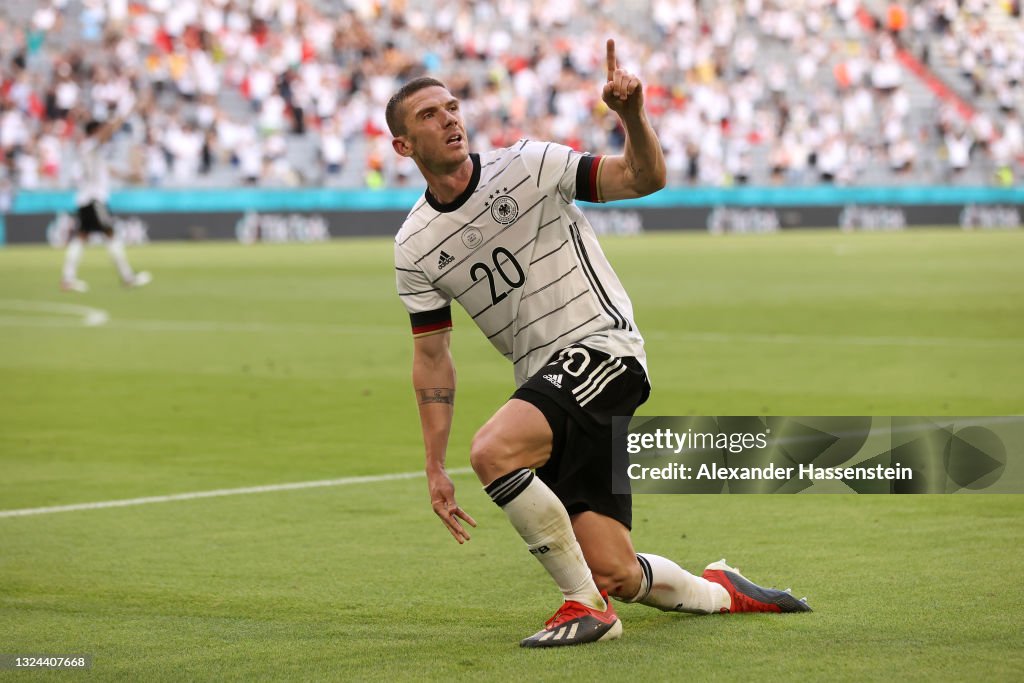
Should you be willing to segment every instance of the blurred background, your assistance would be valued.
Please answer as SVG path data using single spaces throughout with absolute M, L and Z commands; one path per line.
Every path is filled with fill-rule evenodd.
M 513 0 L 469 2 L 358 0 L 10 0 L 0 3 L 0 181 L 8 204 L 16 191 L 71 188 L 76 174 L 75 143 L 86 120 L 108 118 L 126 98 L 139 102 L 109 151 L 121 185 L 165 188 L 298 187 L 390 188 L 422 184 L 414 166 L 393 154 L 383 117 L 386 100 L 404 81 L 425 73 L 441 77 L 463 102 L 474 150 L 503 146 L 525 136 L 563 141 L 577 149 L 600 153 L 622 149 L 622 132 L 599 100 L 606 37 L 616 37 L 620 62 L 645 80 L 648 109 L 665 148 L 672 186 L 880 186 L 934 184 L 1007 187 L 1015 184 L 1024 164 L 1024 39 L 1019 2 L 1004 0 L 928 0 L 890 3 L 883 0 L 744 0 L 721 2 L 693 0 Z

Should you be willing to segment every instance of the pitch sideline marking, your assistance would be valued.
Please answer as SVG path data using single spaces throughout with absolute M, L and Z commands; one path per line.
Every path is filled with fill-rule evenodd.
M 378 475 L 371 475 L 322 480 L 215 490 L 117 500 L 24 509 L 0 510 L 0 518 L 18 517 L 65 512 L 91 510 L 218 497 L 360 484 L 412 479 L 424 477 L 425 473 L 420 471 Z M 970 421 L 971 425 L 1016 423 L 1022 420 L 1023 416 L 991 416 L 993 417 L 961 418 Z M 911 425 L 888 430 L 890 434 L 912 431 L 932 425 L 925 423 L 921 425 Z M 782 439 L 775 439 L 771 442 L 790 444 L 813 439 L 816 437 L 789 437 Z M 449 474 L 461 475 L 472 472 L 471 468 L 448 469 Z M 839 433 L 835 436 L 862 436 L 861 431 Z
M 373 483 L 420 478 L 426 476 L 423 471 L 348 477 L 334 479 L 215 490 L 117 500 L 24 509 L 0 510 L 0 518 L 21 517 L 57 513 L 123 507 L 198 499 L 283 491 Z M 449 474 L 465 474 L 471 472 L 470 467 L 447 470 Z
M 101 326 L 109 322 L 111 316 L 105 310 L 84 306 L 62 303 L 47 302 L 24 300 L 0 300 L 0 310 L 20 312 L 35 312 L 54 313 L 62 317 L 35 319 L 16 317 L 9 317 L 0 319 L 0 324 L 17 324 L 22 321 L 30 324 L 59 325 L 66 324 L 65 316 L 76 316 L 80 318 L 79 324 L 89 327 Z

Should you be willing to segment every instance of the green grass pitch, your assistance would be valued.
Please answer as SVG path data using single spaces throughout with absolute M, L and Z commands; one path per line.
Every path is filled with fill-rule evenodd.
M 90 653 L 95 664 L 82 678 L 102 680 L 739 680 L 1020 680 L 1024 665 L 1020 615 L 1024 612 L 1024 496 L 641 496 L 635 502 L 637 548 L 671 557 L 693 572 L 724 556 L 754 580 L 809 596 L 814 614 L 694 617 L 621 604 L 625 636 L 612 644 L 545 652 L 521 651 L 517 640 L 537 629 L 559 603 L 559 595 L 471 474 L 457 474 L 459 501 L 481 524 L 466 547 L 455 544 L 429 509 L 424 479 L 408 479 L 0 519 L 0 653 Z M 61 252 L 42 248 L 0 249 L 0 511 L 419 470 L 423 459 L 410 381 L 408 320 L 394 293 L 390 240 L 352 240 L 320 245 L 161 244 L 130 250 L 131 260 L 156 278 L 145 290 L 122 291 L 102 248 L 87 250 L 82 275 L 93 287 L 85 296 L 58 292 Z M 642 415 L 1003 415 L 1024 413 L 1024 234 L 917 231 L 903 234 L 798 233 L 759 237 L 667 235 L 606 239 L 603 246 L 631 294 L 647 345 L 655 391 Z M 464 469 L 471 434 L 511 394 L 512 370 L 459 311 L 453 344 L 460 385 L 448 465 Z M 110 316 L 104 325 L 82 325 L 89 314 Z M 0 679 L 25 680 L 25 674 L 7 671 Z

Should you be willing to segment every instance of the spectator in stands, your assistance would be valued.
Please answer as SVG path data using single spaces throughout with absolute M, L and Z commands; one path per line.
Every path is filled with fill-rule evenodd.
M 251 128 L 243 127 L 240 132 L 236 154 L 237 154 L 239 172 L 243 183 L 247 185 L 256 185 L 260 183 L 263 177 L 264 165 L 263 143 L 256 131 Z
M 964 172 L 969 165 L 971 152 L 973 145 L 973 140 L 967 127 L 959 124 L 947 132 L 944 137 L 950 176 L 954 180 Z
M 846 144 L 841 135 L 834 134 L 826 138 L 817 157 L 816 162 L 820 182 L 828 184 L 849 180 L 849 174 L 847 166 L 847 149 Z
M 323 168 L 323 173 L 328 180 L 336 179 L 341 173 L 346 156 L 346 149 L 340 125 L 336 118 L 331 118 L 321 122 L 320 145 L 319 153 Z
M 889 168 L 894 174 L 902 176 L 909 174 L 914 168 L 917 152 L 915 146 L 908 135 L 902 135 L 888 145 L 888 156 Z
M 889 4 L 886 10 L 886 28 L 893 40 L 899 42 L 904 31 L 907 27 L 909 19 L 907 10 L 903 2 L 895 2 Z
M 168 173 L 168 153 L 158 139 L 154 131 L 150 129 L 146 136 L 144 156 L 144 173 L 146 184 L 156 187 L 163 185 Z
M 1016 110 L 1010 110 L 1007 114 L 1001 137 L 1006 146 L 1006 151 L 1010 159 L 1014 159 L 1024 157 L 1024 128 L 1021 123 L 1020 118 Z

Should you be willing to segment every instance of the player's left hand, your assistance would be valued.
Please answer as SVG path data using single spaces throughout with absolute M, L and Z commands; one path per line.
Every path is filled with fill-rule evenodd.
M 428 473 L 428 488 L 430 495 L 432 508 L 455 539 L 461 544 L 470 540 L 470 535 L 462 523 L 463 521 L 473 527 L 477 526 L 475 520 L 459 506 L 455 498 L 454 485 L 446 472 Z
M 620 68 L 615 53 L 615 44 L 614 39 L 607 39 L 607 81 L 603 88 L 602 99 L 607 106 L 621 116 L 628 114 L 639 113 L 643 108 L 643 88 L 639 77 Z

